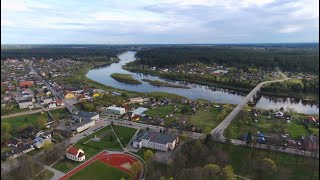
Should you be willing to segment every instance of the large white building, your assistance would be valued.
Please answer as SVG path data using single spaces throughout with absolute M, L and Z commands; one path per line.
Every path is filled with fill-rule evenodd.
M 82 149 L 78 149 L 74 147 L 70 146 L 67 150 L 66 157 L 69 159 L 76 161 L 81 162 L 85 160 L 85 155 L 83 150 Z
M 137 137 L 133 142 L 133 144 L 132 144 L 134 148 L 139 148 L 144 147 L 159 150 L 164 151 L 173 150 L 179 142 L 179 137 L 178 135 L 163 133 L 156 132 L 150 131 L 145 131 L 140 134 Z
M 125 113 L 125 111 L 126 113 L 125 108 L 115 106 L 111 106 L 107 108 L 106 107 L 106 112 L 107 114 L 111 114 L 120 115 Z

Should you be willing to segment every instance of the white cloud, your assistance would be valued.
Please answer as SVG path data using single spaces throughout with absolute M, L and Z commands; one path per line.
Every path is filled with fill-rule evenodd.
M 7 0 L 3 0 L 2 2 L 1 0 L 1 8 L 2 10 L 17 11 L 23 12 L 24 11 L 30 11 L 30 9 L 24 4 L 20 2 L 16 2 Z
M 292 33 L 297 32 L 303 29 L 303 27 L 296 25 L 288 25 L 290 26 L 286 26 L 278 30 L 278 32 L 283 33 Z

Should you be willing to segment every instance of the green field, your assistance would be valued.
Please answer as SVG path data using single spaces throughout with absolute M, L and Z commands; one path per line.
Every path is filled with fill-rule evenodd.
M 114 125 L 114 129 L 121 142 L 124 147 L 128 144 L 133 136 L 137 130 L 137 129 L 121 126 L 118 126 Z
M 120 170 L 116 168 L 109 166 L 104 163 L 99 161 L 96 161 L 87 166 L 83 169 L 70 177 L 69 180 L 110 180 L 119 180 L 122 178 L 124 178 L 129 179 L 129 175 L 123 171 Z
M 110 126 L 108 126 L 90 135 L 85 137 L 77 142 L 74 146 L 78 148 L 81 148 L 85 153 L 85 155 L 87 160 L 94 156 L 103 150 L 118 150 L 122 149 L 114 134 Z M 133 135 L 136 131 L 136 129 L 134 129 L 126 127 L 118 126 L 114 126 L 114 127 L 117 132 L 117 134 L 124 146 L 130 141 Z M 77 166 L 81 164 L 82 163 L 76 162 L 68 159 L 65 159 L 61 160 L 53 166 L 56 169 L 66 173 Z M 101 141 L 92 141 L 91 139 L 95 137 L 95 136 L 101 139 L 99 140 Z M 111 142 L 110 136 L 112 136 L 112 140 Z
M 2 119 L 1 118 L 1 123 L 9 123 L 13 132 L 19 130 L 19 129 L 23 129 L 31 125 L 35 124 L 38 118 L 42 117 L 46 119 L 48 118 L 48 114 L 46 113 L 34 113 L 36 114 L 31 114 L 19 116 Z
M 34 180 L 47 180 L 51 179 L 54 175 L 54 173 L 48 170 L 44 170 L 43 172 L 33 179 Z
M 130 74 L 114 73 L 110 75 L 112 76 L 111 77 L 116 80 L 122 82 L 133 84 L 141 84 L 141 82 L 132 77 Z
M 65 118 L 66 114 L 68 113 L 65 108 L 64 109 L 60 109 L 52 110 L 50 111 L 53 116 L 54 119 L 60 120 L 64 118 Z
M 196 126 L 197 127 L 199 127 L 204 130 L 204 133 L 208 133 L 215 127 L 227 116 L 230 111 L 231 110 L 222 111 L 218 110 L 214 107 L 210 107 L 208 108 L 202 108 L 198 110 L 197 111 L 195 114 L 191 115 L 190 119 L 190 123 Z
M 157 107 L 153 109 L 150 109 L 145 112 L 146 115 L 153 117 L 158 117 L 165 118 L 166 115 L 168 115 L 173 112 L 173 111 L 175 107 L 172 105 L 165 105 L 167 106 Z

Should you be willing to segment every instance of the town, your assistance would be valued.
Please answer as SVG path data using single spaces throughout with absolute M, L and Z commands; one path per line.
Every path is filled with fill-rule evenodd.
M 2 130 L 1 143 L 1 156 L 5 163 L 2 169 L 8 172 L 10 168 L 9 161 L 23 159 L 27 157 L 43 159 L 53 150 L 61 153 L 56 155 L 59 161 L 45 160 L 41 163 L 49 164 L 60 173 L 52 173 L 49 168 L 42 168 L 40 175 L 51 176 L 67 179 L 74 173 L 72 169 L 89 159 L 103 154 L 102 148 L 117 154 L 127 153 L 128 162 L 149 161 L 148 156 L 166 156 L 166 158 L 174 158 L 172 153 L 178 147 L 192 139 L 207 139 L 210 133 L 236 106 L 228 104 L 218 104 L 203 100 L 190 100 L 183 97 L 157 93 L 149 94 L 130 93 L 113 89 L 109 90 L 100 86 L 70 83 L 64 79 L 71 78 L 84 63 L 70 59 L 41 59 L 7 59 L 1 61 L 2 72 L 1 87 Z M 285 151 L 295 154 L 310 152 L 316 152 L 319 146 L 319 116 L 301 114 L 291 111 L 280 109 L 261 110 L 247 105 L 236 117 L 235 121 L 225 130 L 226 142 L 252 146 L 257 148 L 268 149 L 276 147 L 277 151 Z M 218 68 L 198 67 L 194 64 L 187 64 L 170 69 L 151 68 L 149 69 L 164 72 L 187 72 L 191 74 L 212 74 L 218 77 L 224 77 L 232 72 L 231 68 L 216 66 Z M 255 78 L 245 72 L 241 78 L 249 78 L 260 82 L 262 76 L 255 72 Z M 122 165 L 116 163 L 119 159 L 113 161 L 109 159 L 105 161 L 113 166 L 121 169 Z M 146 172 L 142 168 L 139 174 L 141 179 L 146 177 Z M 278 77 L 277 73 L 270 73 L 269 77 Z M 123 171 L 131 174 L 130 169 L 124 167 Z M 59 151 L 54 147 L 61 146 Z M 121 172 L 119 176 L 126 176 Z

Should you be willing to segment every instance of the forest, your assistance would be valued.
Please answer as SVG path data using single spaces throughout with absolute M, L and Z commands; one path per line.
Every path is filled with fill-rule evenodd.
M 224 179 L 259 179 L 263 180 L 272 179 L 318 179 L 319 173 L 318 169 L 319 165 L 319 162 L 317 158 L 306 157 L 302 156 L 296 156 L 275 151 L 254 149 L 249 147 L 241 147 L 218 143 L 213 141 L 211 136 L 208 134 L 204 140 L 192 140 L 181 145 L 180 151 L 176 153 L 174 157 L 166 161 L 168 162 L 161 162 L 146 159 L 148 167 L 147 179 L 153 180 L 164 179 L 185 180 L 191 180 L 195 179 L 199 180 Z
M 100 61 L 104 61 L 110 57 L 114 57 L 118 54 L 126 50 L 126 47 L 118 46 L 90 46 L 86 45 L 82 46 L 62 45 L 53 45 L 49 46 L 34 46 L 22 48 L 1 48 L 1 59 L 14 58 L 33 58 L 31 57 L 38 58 L 72 58 L 75 60 L 81 60 L 85 61 L 89 60 Z
M 199 62 L 210 64 L 211 63 L 217 63 L 222 65 L 240 67 L 244 67 L 251 66 L 260 67 L 267 70 L 272 70 L 277 67 L 284 71 L 301 72 L 305 72 L 318 74 L 319 68 L 319 48 L 296 48 L 270 47 L 266 48 L 244 47 L 227 47 L 215 46 L 213 47 L 163 47 L 141 50 L 136 55 L 139 59 L 135 64 L 163 67 L 186 63 Z

